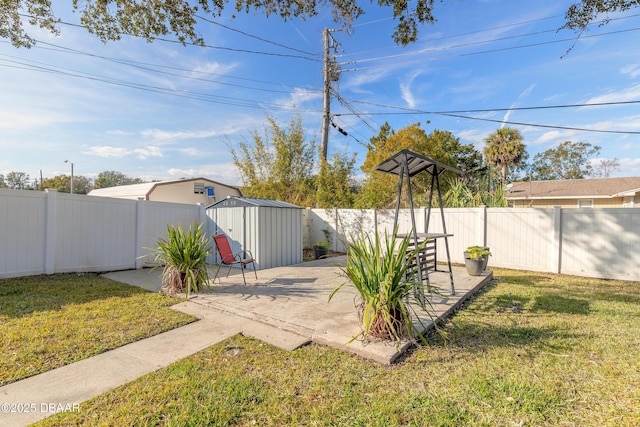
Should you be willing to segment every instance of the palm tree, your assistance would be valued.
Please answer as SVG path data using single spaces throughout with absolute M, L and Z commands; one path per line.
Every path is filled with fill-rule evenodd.
M 488 163 L 493 166 L 501 168 L 501 181 L 504 186 L 509 166 L 518 164 L 522 159 L 526 152 L 526 148 L 522 141 L 523 137 L 517 129 L 507 127 L 503 127 L 492 133 L 489 137 L 485 139 L 486 146 L 484 150 L 484 154 Z

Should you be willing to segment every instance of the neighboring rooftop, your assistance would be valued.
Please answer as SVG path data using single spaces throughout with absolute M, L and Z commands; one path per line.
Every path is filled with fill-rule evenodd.
M 239 187 L 228 185 L 202 177 L 185 179 L 160 181 L 139 184 L 125 185 L 91 190 L 88 194 L 92 196 L 108 197 L 137 200 L 139 199 L 163 201 L 173 201 L 186 203 L 190 203 L 194 202 L 193 197 L 194 193 L 199 194 L 206 195 L 206 188 L 211 186 L 213 195 L 208 200 L 206 197 L 201 200 L 198 198 L 195 202 L 210 202 L 215 201 L 215 198 L 224 198 L 229 195 L 242 195 Z M 174 188 L 171 194 L 167 192 L 170 188 Z M 189 187 L 185 187 L 184 184 L 189 184 Z M 175 192 L 181 192 L 185 194 L 179 194 Z M 159 191 L 161 188 L 165 191 Z
M 561 180 L 529 181 L 513 182 L 507 194 L 507 200 L 532 199 L 556 199 L 587 198 L 610 198 L 617 197 L 632 196 L 640 191 L 640 177 L 622 177 L 620 178 L 608 178 Z

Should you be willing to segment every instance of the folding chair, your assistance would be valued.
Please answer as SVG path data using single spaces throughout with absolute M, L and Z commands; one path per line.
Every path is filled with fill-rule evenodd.
M 217 251 L 221 259 L 222 264 L 230 266 L 226 276 L 227 278 L 233 265 L 240 264 L 244 283 L 246 287 L 246 280 L 244 270 L 248 264 L 252 264 L 256 280 L 257 276 L 255 265 L 255 260 L 249 251 L 242 251 L 243 257 L 240 256 L 241 253 L 233 254 L 227 237 L 223 234 L 213 236 L 217 249 Z M 249 257 L 246 257 L 248 253 Z

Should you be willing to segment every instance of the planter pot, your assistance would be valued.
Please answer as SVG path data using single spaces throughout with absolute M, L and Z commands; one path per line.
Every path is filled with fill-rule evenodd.
M 326 247 L 318 246 L 314 246 L 314 255 L 315 259 L 326 258 L 328 254 L 328 248 Z
M 484 255 L 482 258 L 476 259 L 471 259 L 468 254 L 465 254 L 465 266 L 469 275 L 474 276 L 480 276 L 485 269 L 488 262 L 488 255 Z

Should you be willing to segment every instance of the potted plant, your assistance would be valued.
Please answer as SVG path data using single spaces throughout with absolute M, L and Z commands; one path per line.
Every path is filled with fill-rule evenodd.
M 432 308 L 430 303 L 424 296 L 424 291 L 434 289 L 420 281 L 411 280 L 415 275 L 415 267 L 412 267 L 414 257 L 423 247 L 426 241 L 413 250 L 409 251 L 410 235 L 399 241 L 395 232 L 392 237 L 385 233 L 383 240 L 376 232 L 374 238 L 365 233 L 353 239 L 349 246 L 346 266 L 341 268 L 342 273 L 350 280 L 335 288 L 329 298 L 329 302 L 343 286 L 353 286 L 359 294 L 360 300 L 356 307 L 362 325 L 362 332 L 354 337 L 350 342 L 361 336 L 364 340 L 375 339 L 383 339 L 397 341 L 418 336 L 424 341 L 424 338 L 413 322 L 414 318 L 424 327 L 414 308 L 419 307 L 432 317 Z
M 477 276 L 481 275 L 486 268 L 488 263 L 488 257 L 492 255 L 489 248 L 475 245 L 476 246 L 469 246 L 464 252 L 465 264 L 468 274 L 473 276 Z
M 322 231 L 325 237 L 324 240 L 314 244 L 314 255 L 315 259 L 326 258 L 328 254 L 329 250 L 331 237 L 331 233 L 329 229 L 323 229 Z
M 328 254 L 329 248 L 329 242 L 325 240 L 319 242 L 314 245 L 314 255 L 315 259 L 326 258 Z
M 210 277 L 206 259 L 211 250 L 211 240 L 202 229 L 202 225 L 194 223 L 187 232 L 180 225 L 167 227 L 168 239 L 160 239 L 156 248 L 148 249 L 152 251 L 156 265 L 154 268 L 163 267 L 161 292 L 173 295 L 179 292 L 185 292 L 188 299 L 191 291 L 198 293 L 203 286 L 208 288 Z

